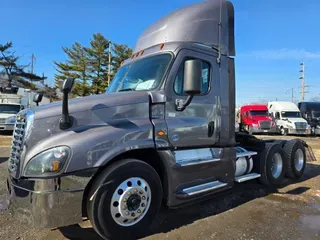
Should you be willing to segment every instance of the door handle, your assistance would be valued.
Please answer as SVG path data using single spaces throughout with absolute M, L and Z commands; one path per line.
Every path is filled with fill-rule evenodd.
M 215 129 L 214 122 L 215 121 L 212 121 L 208 123 L 208 137 L 212 137 Z

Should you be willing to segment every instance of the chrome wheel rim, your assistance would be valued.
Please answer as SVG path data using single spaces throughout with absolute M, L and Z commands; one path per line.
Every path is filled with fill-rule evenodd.
M 284 135 L 285 133 L 285 132 L 284 128 L 281 128 L 280 132 L 281 130 L 281 135 Z
M 304 163 L 304 158 L 303 151 L 300 149 L 298 149 L 295 154 L 294 161 L 295 168 L 297 171 L 301 171 L 303 167 Z
M 150 206 L 151 200 L 151 190 L 149 185 L 144 179 L 136 177 L 128 179 L 124 181 L 118 186 L 113 194 L 110 205 L 111 214 L 114 221 L 118 224 L 122 226 L 131 226 L 139 222 L 144 217 L 148 210 Z
M 274 178 L 278 178 L 281 175 L 283 167 L 283 161 L 282 157 L 280 153 L 275 153 L 273 157 L 272 158 L 272 164 L 271 171 L 272 175 Z

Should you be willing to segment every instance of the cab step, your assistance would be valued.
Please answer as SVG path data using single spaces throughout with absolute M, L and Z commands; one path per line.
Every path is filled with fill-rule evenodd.
M 244 175 L 236 177 L 235 176 L 235 181 L 239 183 L 247 181 L 258 178 L 262 175 L 261 174 L 255 173 L 250 173 L 245 175 Z
M 219 181 L 212 181 L 214 182 L 210 182 L 198 185 L 183 189 L 179 194 L 179 195 L 192 196 L 207 192 L 221 188 L 222 188 L 228 185 L 229 184 Z

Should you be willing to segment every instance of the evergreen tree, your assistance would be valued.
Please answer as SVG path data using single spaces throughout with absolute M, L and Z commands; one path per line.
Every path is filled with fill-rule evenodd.
M 75 86 L 73 92 L 76 96 L 86 96 L 90 94 L 91 90 L 91 84 L 89 70 L 90 64 L 87 52 L 83 46 L 80 43 L 76 42 L 70 48 L 66 47 L 62 47 L 63 51 L 67 54 L 68 58 L 65 63 L 61 62 L 59 63 L 54 61 L 55 66 L 56 64 L 58 74 L 55 74 L 55 86 L 61 88 L 62 81 L 69 77 L 72 77 L 76 79 Z
M 115 44 L 113 45 L 112 58 L 112 75 L 115 75 L 121 65 L 122 61 L 123 61 L 131 57 L 133 52 L 133 49 L 129 47 L 125 44 Z
M 102 34 L 98 33 L 93 35 L 93 39 L 90 42 L 90 48 L 85 48 L 86 52 L 87 52 L 90 64 L 89 70 L 90 76 L 92 80 L 92 89 L 93 93 L 98 94 L 105 91 L 106 87 L 107 87 L 108 71 L 108 62 L 109 64 L 108 55 L 109 45 L 110 41 L 105 38 Z

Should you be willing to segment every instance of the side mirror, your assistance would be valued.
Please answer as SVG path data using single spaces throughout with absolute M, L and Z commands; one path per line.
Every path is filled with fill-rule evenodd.
M 202 61 L 197 59 L 191 59 L 193 60 L 189 60 L 185 61 L 184 68 L 184 89 L 183 87 L 184 92 L 188 94 L 189 95 L 194 95 L 199 94 L 201 93 L 202 85 Z
M 280 115 L 279 112 L 276 112 L 275 114 L 275 118 L 278 119 L 280 119 Z
M 33 102 L 35 102 L 38 107 L 39 103 L 40 102 L 41 102 L 43 97 L 43 93 L 38 93 L 36 94 L 35 94 L 33 98 Z
M 60 129 L 67 129 L 72 126 L 73 120 L 73 118 L 69 115 L 68 102 L 68 95 L 72 90 L 74 86 L 75 82 L 75 79 L 73 78 L 67 78 L 63 83 L 62 89 L 63 93 L 62 110 L 62 117 L 60 121 Z
M 179 111 L 183 111 L 191 102 L 193 98 L 193 96 L 201 93 L 202 85 L 202 61 L 197 59 L 194 59 L 190 60 L 186 60 L 184 64 L 184 82 L 183 91 L 190 96 L 184 101 L 180 99 L 177 99 L 176 104 L 178 112 Z
M 74 86 L 75 81 L 74 78 L 66 78 L 68 79 L 64 80 L 62 87 L 62 91 L 65 92 L 70 93 L 72 90 Z

